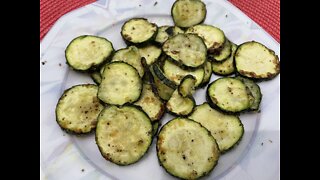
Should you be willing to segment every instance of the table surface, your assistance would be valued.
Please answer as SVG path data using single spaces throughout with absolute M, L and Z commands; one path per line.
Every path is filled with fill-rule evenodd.
M 242 11 L 265 30 L 280 44 L 280 0 L 230 0 L 230 2 L 237 7 Z M 42 40 L 48 32 L 61 16 L 71 11 L 86 5 L 93 3 L 107 9 L 109 4 L 109 0 L 66 0 L 40 0 L 40 40 Z M 155 2 L 160 0 L 154 0 Z

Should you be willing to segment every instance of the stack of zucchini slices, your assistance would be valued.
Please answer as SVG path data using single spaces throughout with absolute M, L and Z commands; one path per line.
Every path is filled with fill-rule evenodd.
M 280 70 L 279 60 L 273 51 L 260 43 L 253 41 L 244 43 L 238 46 L 225 36 L 224 32 L 217 27 L 203 23 L 206 16 L 206 6 L 201 0 L 178 0 L 172 5 L 171 13 L 175 26 L 159 26 L 143 18 L 133 18 L 124 23 L 121 30 L 121 35 L 128 47 L 115 51 L 111 42 L 102 37 L 88 35 L 80 36 L 71 41 L 65 52 L 67 64 L 74 70 L 88 73 L 96 84 L 82 84 L 71 87 L 63 93 L 56 106 L 56 118 L 60 127 L 68 133 L 80 134 L 89 133 L 95 130 L 95 139 L 102 156 L 107 160 L 119 165 L 128 165 L 139 161 L 146 153 L 151 145 L 153 137 L 157 137 L 156 148 L 160 165 L 171 175 L 184 179 L 197 179 L 210 173 L 217 164 L 220 156 L 234 147 L 239 143 L 244 133 L 244 127 L 239 117 L 239 113 L 250 111 L 258 111 L 262 97 L 261 91 L 257 81 L 271 79 L 278 75 Z M 208 85 L 206 93 L 207 102 L 197 106 L 193 95 L 197 89 L 205 87 L 210 81 L 212 73 L 221 76 L 229 76 L 216 79 Z M 160 121 L 166 111 L 177 117 L 164 124 L 158 134 L 158 129 L 161 125 Z

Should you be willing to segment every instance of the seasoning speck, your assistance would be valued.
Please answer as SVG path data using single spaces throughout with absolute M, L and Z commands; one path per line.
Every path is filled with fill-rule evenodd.
M 62 66 L 60 62 L 59 64 L 60 68 Z
M 139 4 L 139 7 L 141 7 L 141 4 Z
M 157 0 L 154 4 L 155 7 L 158 3 Z
M 263 146 L 263 142 L 262 141 L 261 146 Z
M 227 18 L 228 16 L 226 13 L 225 17 Z
M 41 61 L 42 65 L 44 65 L 48 62 L 47 61 L 43 61 L 42 63 Z
M 82 172 L 84 172 L 84 169 L 81 169 Z
M 270 140 L 268 141 L 271 143 L 274 141 Z

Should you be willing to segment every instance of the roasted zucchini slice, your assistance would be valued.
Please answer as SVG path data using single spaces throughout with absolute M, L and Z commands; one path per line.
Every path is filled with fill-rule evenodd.
M 192 120 L 185 118 L 175 118 L 163 126 L 160 131 L 158 135 L 157 144 L 157 156 L 162 167 L 170 174 L 176 177 L 183 179 L 197 179 L 201 177 L 209 174 L 214 168 L 217 164 L 220 156 L 220 153 L 218 145 L 216 141 L 209 131 L 198 123 Z
M 252 104 L 252 98 L 253 98 L 250 92 L 242 81 L 239 80 L 234 78 L 227 77 L 225 78 L 220 78 L 216 80 L 209 85 L 207 89 L 207 99 L 209 103 L 212 107 L 217 107 L 223 111 L 233 113 L 240 112 L 244 110 L 247 110 Z
M 154 45 L 150 44 L 144 46 L 139 48 L 139 50 L 140 56 L 145 58 L 148 65 L 150 65 L 157 61 L 157 60 L 160 56 L 162 52 L 161 48 L 158 47 Z
M 96 128 L 97 119 L 99 114 L 104 106 L 100 102 L 98 98 L 97 99 L 98 86 L 91 84 L 83 84 L 81 85 L 77 85 L 70 88 L 64 91 L 57 104 L 55 114 L 56 112 L 56 120 L 60 127 L 67 132 L 71 133 L 80 134 L 90 133 L 94 129 Z
M 139 100 L 136 102 L 134 104 L 141 107 L 144 111 L 150 117 L 151 121 L 157 121 L 161 119 L 165 111 L 165 106 L 161 99 L 154 93 L 151 85 L 144 83 L 143 86 L 142 94 Z
M 72 69 L 82 71 L 88 71 L 92 70 L 93 71 L 97 69 L 111 56 L 114 51 L 114 49 L 112 43 L 108 40 L 102 37 L 88 35 L 84 35 L 76 38 L 72 40 L 65 50 L 65 56 L 67 63 Z
M 196 34 L 202 38 L 208 50 L 208 53 L 218 53 L 222 49 L 224 44 L 226 40 L 224 32 L 220 29 L 216 27 L 209 25 L 204 24 L 200 24 L 189 28 L 187 30 L 185 33 L 187 33 Z
M 209 60 L 221 62 L 226 60 L 231 56 L 232 52 L 232 48 L 231 48 L 232 46 L 229 40 L 227 38 L 222 49 L 217 53 L 213 54 L 209 54 L 208 57 Z
M 195 85 L 196 81 L 195 77 L 192 76 L 192 75 L 188 75 L 184 77 L 181 81 L 180 85 L 178 87 L 178 92 L 182 97 L 186 97 L 191 95 L 192 97 L 192 95 L 195 91 Z
M 127 44 L 140 44 L 144 43 L 149 42 L 154 39 L 157 34 L 157 32 L 158 28 L 156 24 L 152 23 L 150 23 L 147 19 L 141 18 L 133 18 L 124 23 L 121 30 L 121 35 Z
M 165 60 L 163 67 L 163 72 L 165 76 L 166 77 L 172 82 L 173 82 L 177 85 L 179 85 L 181 81 L 185 76 L 190 75 L 194 76 L 196 78 L 196 82 L 195 86 L 198 87 L 201 83 L 203 81 L 204 75 L 204 70 L 202 67 L 194 70 L 185 70 L 181 68 L 177 65 L 168 60 Z
M 111 62 L 105 66 L 105 70 L 103 72 L 101 84 L 99 85 L 98 96 L 99 99 L 108 104 L 117 105 L 123 105 L 127 103 L 132 103 L 138 100 L 141 94 L 142 88 L 142 81 L 136 69 L 132 66 L 126 63 L 122 62 Z
M 165 42 L 168 38 L 178 34 L 181 33 L 183 34 L 184 32 L 182 29 L 177 26 L 163 26 L 159 27 L 157 35 L 155 39 L 155 42 L 161 45 Z
M 207 85 L 210 81 L 212 73 L 212 66 L 210 61 L 206 61 L 206 62 L 203 67 L 204 71 L 204 75 L 203 79 L 201 83 L 198 87 L 203 87 Z
M 107 160 L 116 164 L 121 165 L 127 165 L 132 164 L 136 162 L 141 159 L 151 145 L 153 128 L 150 120 L 148 116 L 143 111 L 138 108 L 134 106 L 125 106 L 119 107 L 113 106 L 109 106 L 102 111 L 99 116 L 95 135 L 96 143 L 103 157 Z
M 123 49 L 119 49 L 119 50 L 115 52 L 114 56 L 113 56 L 111 61 L 113 62 L 120 61 L 125 62 L 133 66 L 138 72 L 141 78 L 144 74 L 144 69 L 141 62 L 141 57 L 138 48 L 134 46 L 130 46 L 128 47 Z
M 209 130 L 211 134 L 216 140 L 219 146 L 219 148 L 222 153 L 228 151 L 238 143 L 239 143 L 244 133 L 244 129 L 243 125 L 238 116 L 232 115 L 228 115 L 226 114 L 211 108 L 208 103 L 204 103 L 201 105 L 196 106 L 192 114 L 188 118 L 200 123 L 203 126 Z
M 156 136 L 158 132 L 159 126 L 160 126 L 159 123 L 160 125 L 159 121 L 154 121 L 153 123 L 152 121 L 153 133 L 152 131 L 153 137 L 157 137 Z
M 95 71 L 91 73 L 90 72 L 90 76 L 95 83 L 99 85 L 100 84 L 102 79 L 101 80 L 101 75 L 99 71 Z
M 250 107 L 250 110 L 256 111 L 259 110 L 260 103 L 262 99 L 262 95 L 259 85 L 257 84 L 253 81 L 249 79 L 239 76 L 237 76 L 236 79 L 238 79 L 242 81 L 250 91 L 253 97 L 254 97 L 254 101 Z
M 237 48 L 237 45 L 233 43 L 230 44 L 232 44 L 231 47 L 232 52 L 230 57 L 226 60 L 221 62 L 213 61 L 211 62 L 212 66 L 212 70 L 214 74 L 225 76 L 233 74 L 235 72 L 234 57 L 235 52 Z
M 205 20 L 206 14 L 206 6 L 202 1 L 198 0 L 177 0 L 173 5 L 171 10 L 171 14 L 175 25 L 180 27 L 187 28 L 201 23 Z
M 188 97 L 183 97 L 178 93 L 178 89 L 176 89 L 173 93 L 170 98 L 166 104 L 166 108 L 169 112 L 170 113 L 177 116 L 186 116 L 190 114 L 193 110 L 196 105 L 196 103 L 194 99 L 191 95 L 186 96 Z
M 165 54 L 169 56 L 171 60 L 182 67 L 191 68 L 196 68 L 201 66 L 205 63 L 207 54 L 207 50 L 205 45 L 203 41 L 199 36 L 192 34 L 178 34 L 172 37 L 171 37 L 163 44 L 162 49 Z
M 280 73 L 280 63 L 277 55 L 271 50 L 259 42 L 252 41 L 250 42 L 246 42 L 240 45 L 237 49 L 235 53 L 235 57 L 234 57 L 236 69 L 239 74 L 246 77 L 254 79 L 272 79 Z
M 175 87 L 175 88 L 172 88 L 161 81 L 159 77 L 156 74 L 153 69 L 156 68 L 160 70 L 159 67 L 154 67 L 155 64 L 153 64 L 150 68 L 150 72 L 152 73 L 153 77 L 154 83 L 152 84 L 156 89 L 160 98 L 166 101 L 170 99 L 171 96 L 175 89 L 176 89 L 176 85 L 173 83 Z M 164 74 L 163 77 L 165 77 Z

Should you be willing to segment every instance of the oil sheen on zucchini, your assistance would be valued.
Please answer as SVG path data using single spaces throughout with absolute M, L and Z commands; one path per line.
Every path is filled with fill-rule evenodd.
M 128 165 L 136 162 L 141 159 L 151 145 L 153 128 L 151 122 L 149 118 L 143 111 L 138 108 L 134 106 L 124 106 L 120 107 L 114 106 L 108 106 L 99 114 L 95 137 L 97 144 L 102 156 L 107 160 L 116 164 L 121 165 Z
M 199 123 L 210 131 L 212 135 L 216 140 L 219 146 L 220 152 L 225 152 L 232 148 L 236 144 L 240 141 L 242 136 L 244 132 L 244 128 L 238 116 L 225 114 L 210 107 L 208 103 L 204 103 L 201 105 L 196 106 L 193 112 L 188 118 L 194 120 Z
M 67 47 L 65 51 L 65 55 L 67 63 L 70 67 L 76 70 L 83 71 L 88 71 L 93 70 L 93 71 L 99 68 L 112 54 L 114 50 L 112 43 L 108 40 L 102 37 L 87 35 L 83 35 L 73 39 Z
M 99 84 L 98 97 L 99 99 L 108 104 L 117 105 L 123 105 L 127 103 L 132 103 L 138 100 L 141 94 L 142 88 L 142 81 L 136 69 L 130 65 L 126 63 L 122 62 L 113 62 L 106 65 L 102 75 L 102 80 L 100 86 Z
M 254 79 L 272 79 L 280 73 L 280 64 L 279 59 L 275 52 L 269 49 L 265 46 L 258 42 L 252 41 L 250 42 L 246 42 L 240 45 L 237 49 L 235 53 L 235 57 L 234 57 L 236 69 L 239 74 L 246 77 Z
M 173 5 L 171 10 L 171 14 L 174 22 L 176 26 L 182 27 L 185 28 L 190 27 L 194 25 L 202 23 L 205 19 L 206 15 L 206 6 L 202 1 L 198 0 L 177 0 Z
M 89 133 L 96 128 L 97 119 L 99 114 L 104 106 L 100 102 L 98 98 L 97 99 L 98 86 L 91 84 L 84 84 L 80 85 L 77 85 L 70 88 L 65 91 L 60 98 L 57 104 L 56 109 L 56 120 L 60 127 L 67 132 L 71 133 L 80 134 Z
M 175 118 L 163 126 L 160 131 L 158 135 L 157 144 L 157 155 L 160 163 L 163 168 L 170 174 L 176 177 L 183 179 L 197 179 L 201 177 L 209 174 L 214 168 L 217 165 L 220 155 L 219 147 L 214 138 L 207 129 L 200 125 L 201 124 L 189 119 L 185 118 Z
M 207 99 L 210 105 L 214 106 L 212 107 L 217 107 L 223 111 L 233 113 L 242 112 L 240 111 L 247 110 L 252 104 L 252 98 L 253 98 L 250 92 L 247 88 L 245 84 L 241 81 L 237 79 L 228 77 L 224 77 L 226 78 L 220 78 L 216 80 L 209 85 L 207 89 Z

